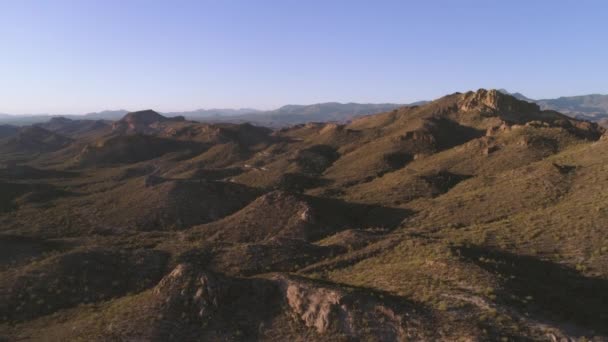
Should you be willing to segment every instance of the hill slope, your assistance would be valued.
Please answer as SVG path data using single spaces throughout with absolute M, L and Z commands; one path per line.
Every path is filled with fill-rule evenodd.
M 210 124 L 168 118 L 151 111 L 131 113 L 110 128 L 68 138 L 41 127 L 26 127 L 26 133 L 1 140 L 0 149 L 20 147 L 18 155 L 1 155 L 6 165 L 0 169 L 0 337 L 9 340 L 251 340 L 512 341 L 608 340 L 608 268 L 608 176 L 608 134 L 599 124 L 583 121 L 494 90 L 451 94 L 427 103 L 359 117 L 347 123 L 308 123 L 273 130 L 248 124 Z M 52 129 L 80 132 L 80 123 L 54 121 Z

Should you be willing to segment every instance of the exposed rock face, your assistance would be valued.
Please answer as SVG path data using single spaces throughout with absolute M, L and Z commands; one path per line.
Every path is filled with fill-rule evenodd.
M 83 137 L 93 132 L 101 133 L 105 132 L 111 128 L 111 126 L 108 122 L 101 120 L 90 120 L 86 119 L 82 120 L 75 120 L 62 117 L 53 117 L 48 122 L 35 125 L 56 133 L 74 138 Z
M 293 317 L 304 323 L 307 327 L 312 328 L 321 335 L 334 334 L 348 337 L 353 339 L 370 338 L 380 341 L 394 341 L 425 338 L 420 333 L 420 326 L 412 313 L 400 312 L 386 302 L 374 298 L 358 291 L 348 290 L 335 287 L 327 287 L 304 279 L 280 275 L 273 278 L 279 285 L 282 297 L 292 313 Z
M 482 117 L 477 117 L 476 120 L 484 119 L 487 125 L 490 121 L 498 119 L 500 124 L 493 123 L 487 128 L 486 135 L 492 136 L 524 126 L 536 128 L 552 128 L 559 127 L 580 138 L 591 140 L 598 140 L 604 129 L 596 123 L 572 119 L 558 112 L 547 110 L 541 110 L 537 104 L 520 100 L 510 95 L 504 94 L 499 91 L 481 89 L 476 92 L 468 92 L 461 95 L 454 109 L 461 113 L 480 113 Z
M 286 289 L 286 299 L 289 306 L 297 316 L 303 320 L 306 326 L 315 328 L 318 333 L 325 333 L 330 327 L 330 325 L 337 323 L 342 323 L 343 327 L 336 327 L 339 329 L 351 332 L 352 328 L 346 324 L 349 319 L 347 313 L 341 305 L 342 295 L 338 291 L 319 288 L 312 288 L 303 284 L 293 283 L 288 283 Z M 337 318 L 342 316 L 347 319 L 340 322 Z
M 598 140 L 607 130 L 593 122 L 584 121 L 568 120 L 568 124 L 562 127 L 578 137 L 583 138 L 589 140 Z
M 504 94 L 494 89 L 488 90 L 484 89 L 480 89 L 476 92 L 469 92 L 462 94 L 462 98 L 459 105 L 459 109 L 465 111 L 470 111 L 493 112 L 499 111 L 504 112 L 517 112 L 521 113 L 534 112 L 540 112 L 540 107 L 536 104 L 518 100 L 515 97 Z
M 269 326 L 273 317 L 280 312 L 281 306 L 275 284 L 267 279 L 250 278 L 233 278 L 206 271 L 190 263 L 177 264 L 172 272 L 163 278 L 154 289 L 151 301 L 164 323 L 156 326 L 153 340 L 258 340 L 264 326 Z
M 486 136 L 490 137 L 493 136 L 500 134 L 500 133 L 510 131 L 512 127 L 507 123 L 505 121 L 501 121 L 501 123 L 499 126 L 495 126 L 489 127 L 486 131 Z
M 161 297 L 167 307 L 172 310 L 176 311 L 191 312 L 202 319 L 208 318 L 218 309 L 220 300 L 225 294 L 225 284 L 221 284 L 221 280 L 216 276 L 212 274 L 203 272 L 197 272 L 193 266 L 188 264 L 178 264 L 171 273 L 163 278 L 154 289 L 155 295 Z
M 271 328 L 273 317 L 282 316 L 290 317 L 307 328 L 313 329 L 318 336 L 346 336 L 353 339 L 370 338 L 381 341 L 393 341 L 425 338 L 420 335 L 421 328 L 414 313 L 399 312 L 388 303 L 358 291 L 329 287 L 301 278 L 276 274 L 269 279 L 259 278 L 232 278 L 215 274 L 201 270 L 190 264 L 179 264 L 171 273 L 161 280 L 154 290 L 162 311 L 168 317 L 181 317 L 191 323 L 196 321 L 203 326 L 216 326 L 224 324 L 224 318 L 247 317 L 248 322 L 241 322 L 243 330 L 255 329 L 258 334 L 263 327 Z
M 420 129 L 422 130 L 410 131 L 406 132 L 402 137 L 401 135 L 401 140 L 411 140 L 419 142 L 425 142 L 423 143 L 433 144 L 435 143 L 435 139 L 433 135 L 427 130 L 424 130 Z

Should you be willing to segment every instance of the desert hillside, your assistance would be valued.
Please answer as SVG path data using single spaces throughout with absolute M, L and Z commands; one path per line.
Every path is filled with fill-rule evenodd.
M 166 117 L 152 110 L 127 113 L 119 121 L 58 119 L 25 127 L 0 126 L 0 340 L 99 341 L 523 341 L 608 341 L 608 134 L 599 124 L 580 120 L 495 90 L 480 90 L 451 94 L 421 105 L 404 106 L 364 117 L 355 112 L 346 124 L 311 122 L 275 129 L 244 123 L 200 123 L 181 117 Z

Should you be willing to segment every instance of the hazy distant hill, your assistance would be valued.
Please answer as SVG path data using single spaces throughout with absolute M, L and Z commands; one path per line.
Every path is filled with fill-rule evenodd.
M 581 116 L 585 118 L 599 119 L 608 117 L 608 95 L 594 94 L 587 95 L 566 97 L 562 97 L 555 99 L 544 99 L 535 101 L 544 109 L 550 109 L 559 111 L 566 114 L 577 116 Z
M 241 108 L 237 109 L 225 108 L 220 109 L 201 109 L 190 111 L 172 112 L 163 113 L 168 116 L 183 116 L 189 119 L 194 119 L 214 117 L 223 116 L 235 116 L 251 114 L 262 112 L 260 110 L 249 108 Z
M 128 113 L 128 111 L 126 110 L 105 110 L 105 111 L 89 113 L 84 115 L 85 119 L 104 120 L 117 120 L 121 119 L 124 115 Z M 76 116 L 78 115 L 73 115 Z
M 255 124 L 273 127 L 280 127 L 309 122 L 344 122 L 360 116 L 378 113 L 392 110 L 406 105 L 389 103 L 383 104 L 369 104 L 329 102 L 309 105 L 287 105 L 275 110 L 260 112 L 244 115 L 233 116 L 229 118 L 221 117 L 215 121 L 242 122 L 249 122 Z
M 504 93 L 509 94 L 521 100 L 537 103 L 542 110 L 555 110 L 573 117 L 602 123 L 605 125 L 608 118 L 608 95 L 596 94 L 583 95 L 579 96 L 562 97 L 551 99 L 545 99 L 535 100 L 527 97 L 520 93 L 511 93 L 504 89 L 499 90 Z
M 45 123 L 50 121 L 54 118 L 65 118 L 75 120 L 80 120 L 84 119 L 91 120 L 111 120 L 113 121 L 118 120 L 124 116 L 129 111 L 123 110 L 106 110 L 99 112 L 95 112 L 84 114 L 58 114 L 54 115 L 48 114 L 26 114 L 22 115 L 0 114 L 0 124 L 8 124 L 21 126 L 25 125 L 29 125 L 37 123 Z
M 510 95 L 520 100 L 531 102 L 534 102 L 534 100 L 527 97 L 521 93 L 517 92 L 513 93 L 510 92 L 505 89 L 499 89 L 498 91 L 502 92 L 502 93 Z
M 286 105 L 275 110 L 263 111 L 249 108 L 231 109 L 200 109 L 192 111 L 174 112 L 161 113 L 168 117 L 183 116 L 187 119 L 208 122 L 248 123 L 272 127 L 281 127 L 310 122 L 346 122 L 360 116 L 389 111 L 400 107 L 426 104 L 429 101 L 421 101 L 409 104 L 396 104 L 392 103 L 374 104 L 328 102 L 308 105 Z M 524 101 L 537 103 L 541 109 L 555 110 L 573 117 L 598 122 L 605 125 L 608 118 L 608 95 L 596 94 L 536 100 L 517 92 L 511 93 L 503 88 L 498 91 Z M 63 117 L 71 119 L 109 120 L 116 121 L 121 119 L 129 111 L 123 110 L 107 110 L 81 115 L 68 114 L 64 115 L 49 115 L 45 114 L 29 115 L 16 115 L 0 114 L 0 124 L 24 125 L 47 122 L 54 117 Z
M 18 126 L 27 125 L 49 121 L 53 117 L 48 115 L 20 115 L 0 114 L 0 124 L 16 125 Z
M 364 115 L 374 114 L 391 110 L 404 106 L 403 104 L 394 104 L 390 103 L 382 104 L 369 104 L 329 102 L 309 105 L 286 105 L 275 110 L 263 111 L 249 108 L 235 109 L 201 109 L 193 111 L 179 112 L 170 112 L 162 114 L 170 117 L 175 116 L 184 116 L 186 119 L 210 122 L 219 122 L 242 123 L 248 122 L 253 124 L 274 127 L 282 127 L 309 122 L 345 122 L 354 118 Z M 414 104 L 421 104 L 426 103 L 425 100 Z
M 200 109 L 192 111 L 161 113 L 168 117 L 183 116 L 187 119 L 212 122 L 235 122 L 239 123 L 248 122 L 259 125 L 264 125 L 274 127 L 282 127 L 290 125 L 314 121 L 323 122 L 331 121 L 344 122 L 359 116 L 378 113 L 405 106 L 401 104 L 369 104 L 329 102 L 309 105 L 287 105 L 275 110 L 263 111 L 249 108 L 233 109 Z M 0 115 L 0 123 L 23 125 L 48 122 L 54 117 L 62 117 L 72 119 L 109 120 L 120 120 L 128 111 L 122 110 L 98 112 L 81 115 Z M 422 101 L 414 104 L 422 104 L 426 102 Z

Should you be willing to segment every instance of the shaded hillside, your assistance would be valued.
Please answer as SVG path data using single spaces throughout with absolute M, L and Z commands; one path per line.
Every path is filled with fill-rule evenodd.
M 20 128 L 16 133 L 0 140 L 0 151 L 7 154 L 30 154 L 52 152 L 66 147 L 72 143 L 72 139 L 37 126 L 28 126 Z
M 16 126 L 6 125 L 0 125 L 0 139 L 8 137 L 17 133 L 18 129 Z
M 206 225 L 197 227 L 193 230 L 206 240 L 212 240 L 222 242 L 258 242 L 282 238 L 316 241 L 340 231 L 352 228 L 393 228 L 408 216 L 408 211 L 404 210 L 383 208 L 371 205 L 359 205 L 336 200 L 324 199 L 298 195 L 278 191 L 266 194 L 260 197 L 243 209 L 228 217 Z
M 75 120 L 62 117 L 52 117 L 47 123 L 39 124 L 37 126 L 62 135 L 74 138 L 85 138 L 91 135 L 96 135 L 107 134 L 111 127 L 110 123 L 108 121 L 98 120 Z

